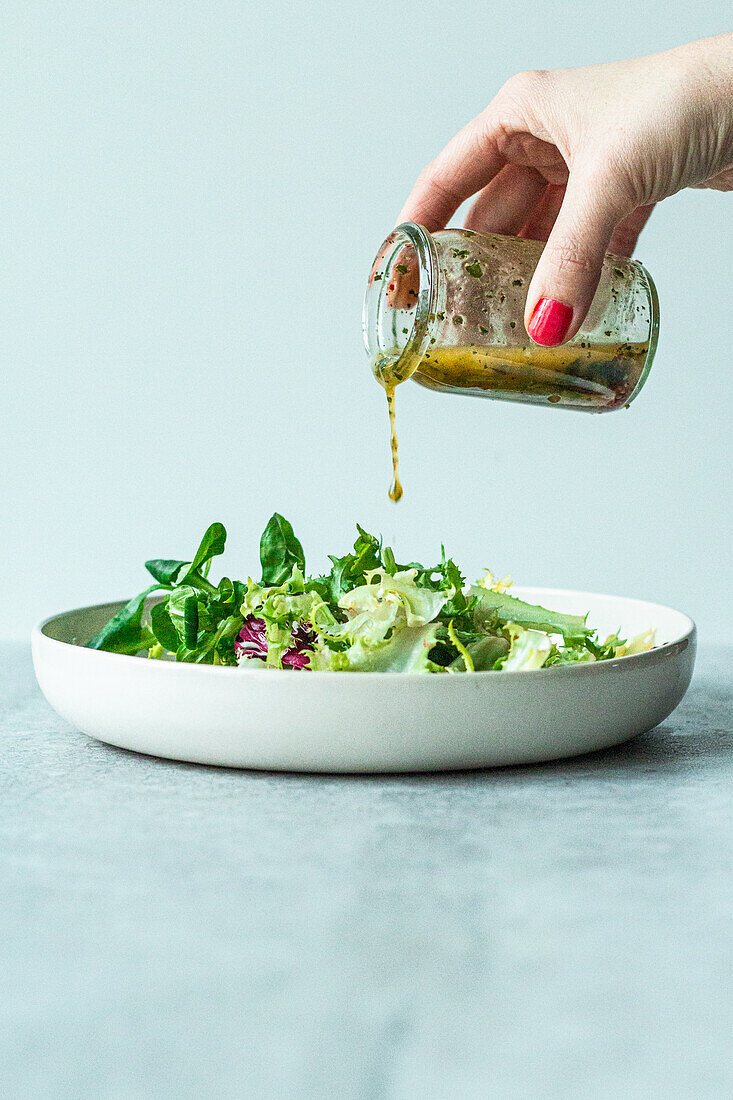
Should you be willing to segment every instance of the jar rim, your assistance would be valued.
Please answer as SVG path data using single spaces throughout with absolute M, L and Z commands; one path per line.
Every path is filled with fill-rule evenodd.
M 406 221 L 395 227 L 380 246 L 372 266 L 363 306 L 362 326 L 365 349 L 372 362 L 372 369 L 379 380 L 380 374 L 380 361 L 389 363 L 391 376 L 403 381 L 410 377 L 418 367 L 427 349 L 431 334 L 431 319 L 436 316 L 438 292 L 438 261 L 436 245 L 430 232 L 421 224 Z M 382 316 L 388 297 L 388 280 L 384 277 L 391 268 L 398 254 L 406 246 L 412 246 L 418 265 L 419 284 L 412 318 L 404 341 L 400 344 L 394 343 L 387 347 L 383 339 Z

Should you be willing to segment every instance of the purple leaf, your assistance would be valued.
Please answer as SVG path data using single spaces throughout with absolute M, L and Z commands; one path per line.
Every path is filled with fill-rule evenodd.
M 241 630 L 235 642 L 235 652 L 238 660 L 254 658 L 267 659 L 268 645 L 264 620 L 255 617 L 250 615 L 245 619 Z
M 239 661 L 253 658 L 266 659 L 268 651 L 265 620 L 251 615 L 245 619 L 241 630 L 235 642 L 235 653 Z M 282 655 L 282 666 L 298 670 L 302 670 L 308 667 L 316 636 L 309 622 L 296 622 L 292 628 L 293 645 Z

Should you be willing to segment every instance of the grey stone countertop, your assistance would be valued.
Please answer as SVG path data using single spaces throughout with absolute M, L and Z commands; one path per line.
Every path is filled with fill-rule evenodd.
M 340 777 L 244 772 L 161 761 L 104 746 L 77 733 L 51 711 L 36 688 L 26 647 L 7 645 L 1 658 L 0 787 L 0 1093 L 7 1098 L 307 1098 L 428 1100 L 729 1097 L 733 1095 L 731 903 L 733 648 L 703 648 L 690 693 L 665 725 L 621 748 L 551 765 L 428 776 Z

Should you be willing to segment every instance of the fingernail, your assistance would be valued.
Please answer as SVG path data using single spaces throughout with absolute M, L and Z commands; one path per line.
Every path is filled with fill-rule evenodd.
M 542 297 L 537 303 L 531 317 L 528 327 L 528 332 L 533 341 L 544 346 L 555 346 L 560 344 L 566 336 L 572 321 L 573 313 L 572 308 L 556 300 Z

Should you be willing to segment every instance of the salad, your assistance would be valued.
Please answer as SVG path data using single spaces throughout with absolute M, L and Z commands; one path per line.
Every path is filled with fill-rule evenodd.
M 353 550 L 340 557 L 330 556 L 331 570 L 323 575 L 307 576 L 303 549 L 289 522 L 276 512 L 267 524 L 260 541 L 261 579 L 233 580 L 225 576 L 216 585 L 208 578 L 212 561 L 225 550 L 226 530 L 220 522 L 209 526 L 192 560 L 153 559 L 144 563 L 154 582 L 116 613 L 87 645 L 94 649 L 153 658 L 255 669 L 424 673 L 472 673 L 478 671 L 521 671 L 600 661 L 654 648 L 653 630 L 626 642 L 616 634 L 601 640 L 583 617 L 558 613 L 510 596 L 511 581 L 497 581 L 489 571 L 476 585 L 469 586 L 453 559 L 442 553 L 439 564 L 397 563 L 392 549 L 359 526 Z

